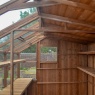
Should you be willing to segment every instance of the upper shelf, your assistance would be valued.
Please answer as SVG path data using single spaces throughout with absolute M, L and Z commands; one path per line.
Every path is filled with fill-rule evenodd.
M 10 63 L 10 61 L 3 61 L 5 62 L 0 62 L 0 67 L 2 67 L 6 65 L 9 65 Z M 14 60 L 13 63 L 15 64 L 16 63 L 23 62 L 27 61 L 24 59 L 17 59 L 19 60 Z
M 86 73 L 87 74 L 92 76 L 95 77 L 95 69 L 88 67 L 77 67 L 78 69 Z
M 94 55 L 95 53 L 95 51 L 88 51 L 86 52 L 78 52 L 78 54 L 83 55 Z

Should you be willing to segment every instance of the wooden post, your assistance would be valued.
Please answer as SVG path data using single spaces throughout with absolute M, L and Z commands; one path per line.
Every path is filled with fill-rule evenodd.
M 8 67 L 6 66 L 4 66 L 4 73 L 3 86 L 6 87 L 7 86 L 7 82 L 8 72 Z M 4 61 L 8 60 L 7 59 L 7 53 L 4 53 Z
M 10 52 L 11 50 L 10 55 L 10 83 L 11 81 L 10 86 L 10 95 L 14 95 L 13 91 L 14 92 L 13 86 L 14 76 L 14 67 L 13 63 L 14 57 L 14 32 L 11 32 L 11 47 Z
M 36 77 L 38 80 L 39 76 L 37 68 L 40 68 L 40 42 L 37 43 L 36 52 L 36 58 L 37 62 L 36 69 Z
M 37 45 L 37 68 L 40 68 L 40 42 L 38 42 Z
M 17 78 L 20 78 L 20 64 L 18 62 L 17 67 Z M 17 54 L 18 59 L 20 59 L 20 54 L 21 53 Z

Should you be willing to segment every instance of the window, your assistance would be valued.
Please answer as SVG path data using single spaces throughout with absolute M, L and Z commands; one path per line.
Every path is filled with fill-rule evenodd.
M 41 47 L 41 62 L 47 62 L 45 61 L 50 62 L 48 61 L 53 62 L 57 62 L 57 47 Z

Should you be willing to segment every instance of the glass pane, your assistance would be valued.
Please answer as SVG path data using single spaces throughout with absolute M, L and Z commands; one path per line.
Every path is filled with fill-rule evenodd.
M 11 0 L 0 0 L 0 5 L 1 5 Z
M 23 18 L 24 18 L 29 15 L 31 14 L 35 14 L 33 13 L 37 12 L 35 8 L 29 8 L 31 9 L 27 8 L 29 9 L 24 9 L 20 10 L 10 11 L 0 16 L 0 30 L 1 30 L 15 23 Z M 21 11 L 23 16 L 23 13 L 25 17 L 22 17 L 21 19 Z M 27 12 L 28 13 L 29 11 L 29 14 L 25 16 L 25 12 Z

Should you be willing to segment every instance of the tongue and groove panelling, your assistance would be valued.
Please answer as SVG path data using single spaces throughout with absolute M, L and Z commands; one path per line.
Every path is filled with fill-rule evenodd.
M 77 43 L 71 42 L 60 40 L 56 40 L 54 43 L 54 47 L 55 46 L 57 46 L 58 50 L 58 54 L 57 52 L 58 57 L 58 61 L 53 63 L 54 62 L 41 62 L 40 64 L 40 68 L 37 68 L 37 74 L 39 77 L 37 80 L 37 95 L 87 95 L 87 75 L 79 70 L 78 71 L 77 67 L 83 65 L 81 66 L 86 66 L 87 64 L 87 56 L 79 55 L 78 54 L 79 51 L 86 51 L 88 46 Z M 49 39 L 49 43 L 50 41 L 49 45 L 53 46 L 53 44 L 51 44 L 50 43 L 54 42 L 53 41 L 53 39 Z M 41 46 L 43 46 L 43 40 L 41 43 Z M 48 44 L 44 44 L 45 46 Z M 55 45 L 55 43 L 56 43 L 58 44 Z

